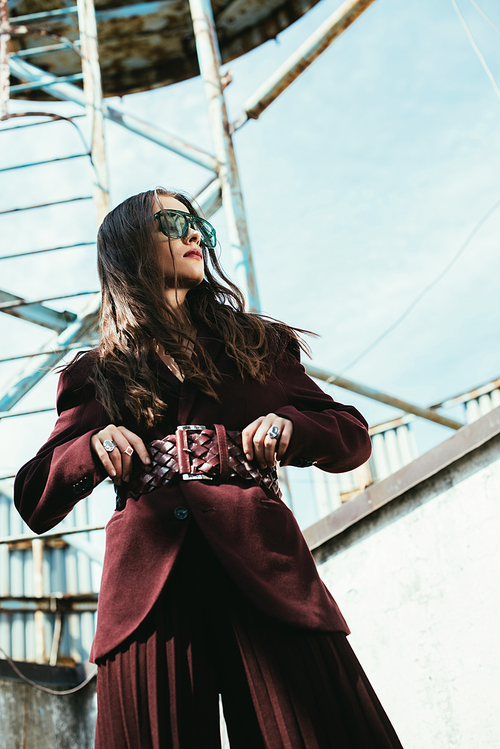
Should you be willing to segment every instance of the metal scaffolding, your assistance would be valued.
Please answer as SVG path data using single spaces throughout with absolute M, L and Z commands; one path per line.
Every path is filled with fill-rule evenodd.
M 51 160 L 23 163 L 3 170 L 26 169 L 54 161 L 89 158 L 92 169 L 92 184 L 88 193 L 67 200 L 2 210 L 0 214 L 41 208 L 59 203 L 92 199 L 98 225 L 110 207 L 104 131 L 105 118 L 203 167 L 210 173 L 210 179 L 196 197 L 206 216 L 210 217 L 222 206 L 225 212 L 237 283 L 245 293 L 249 308 L 258 311 L 260 305 L 244 205 L 233 142 L 233 135 L 251 119 L 255 119 L 376 0 L 345 0 L 317 30 L 247 100 L 240 115 L 231 124 L 226 109 L 224 89 L 228 81 L 221 77 L 221 53 L 216 25 L 210 0 L 189 0 L 194 42 L 207 103 L 215 155 L 188 143 L 118 107 L 103 102 L 94 0 L 77 0 L 76 6 L 8 18 L 8 0 L 0 0 L 1 20 L 0 105 L 2 121 L 10 123 L 0 131 L 38 126 L 40 121 L 66 121 L 69 127 L 77 127 L 76 119 L 84 113 L 90 125 L 90 141 L 82 152 Z M 0 359 L 0 363 L 19 359 L 24 363 L 7 384 L 0 389 L 0 419 L 42 412 L 45 408 L 11 412 L 64 354 L 72 350 L 95 345 L 100 298 L 96 290 L 88 291 L 89 300 L 79 314 L 57 311 L 45 303 L 58 297 L 29 300 L 0 289 L 0 311 L 55 332 L 53 338 L 38 350 Z M 423 408 L 310 365 L 307 369 L 311 376 L 394 407 L 407 415 L 376 433 L 380 444 L 384 432 L 398 433 L 402 447 L 400 463 L 414 458 L 414 450 L 408 441 L 408 420 L 416 416 L 456 430 L 464 425 L 437 412 L 442 404 Z M 44 535 L 42 541 L 16 532 L 0 540 L 0 549 L 17 544 L 22 537 L 32 545 L 34 584 L 32 598 L 38 601 L 35 618 L 36 660 L 43 662 L 47 651 L 45 628 L 49 602 L 40 572 L 43 565 L 44 545 L 49 537 L 64 537 L 64 542 L 71 545 L 70 533 L 87 533 L 103 528 L 84 522 L 74 529 Z M 74 14 L 78 18 L 79 39 L 73 40 L 50 33 L 51 43 L 10 53 L 10 39 L 42 32 L 36 24 Z M 67 118 L 48 112 L 9 113 L 10 96 L 25 95 L 30 90 L 74 104 L 81 109 L 75 117 Z M 33 64 L 32 59 L 72 49 L 81 59 L 81 72 L 58 76 Z M 49 661 L 56 663 L 60 639 L 62 609 L 57 609 Z M 100 18 L 144 13 L 144 4 L 99 11 Z M 323 513 L 332 510 L 331 489 L 316 479 L 316 488 Z M 338 497 L 350 495 L 372 479 L 366 471 L 344 490 L 336 488 Z M 73 244 L 32 250 L 22 255 L 63 250 L 94 244 L 84 241 Z M 18 594 L 2 594 L 0 605 L 8 599 L 11 607 L 23 611 Z M 78 603 L 76 598 L 66 604 L 65 613 Z M 0 256 L 0 261 L 19 256 L 11 253 Z M 21 82 L 11 86 L 10 75 Z M 83 81 L 83 91 L 75 83 Z

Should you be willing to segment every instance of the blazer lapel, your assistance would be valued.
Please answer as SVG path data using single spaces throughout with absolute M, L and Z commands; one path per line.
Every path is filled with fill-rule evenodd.
M 196 397 L 200 391 L 191 381 L 187 380 L 182 383 L 180 394 L 178 416 L 178 424 L 190 424 L 190 416 Z M 200 348 L 215 362 L 223 345 L 221 341 L 215 338 L 206 330 L 200 329 L 197 335 L 195 349 Z

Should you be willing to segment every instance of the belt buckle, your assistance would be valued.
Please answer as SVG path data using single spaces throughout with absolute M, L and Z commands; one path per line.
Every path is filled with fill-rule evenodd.
M 209 476 L 206 474 L 201 473 L 183 472 L 181 475 L 182 480 L 187 481 L 193 480 L 197 480 L 212 481 L 213 477 Z M 192 424 L 188 425 L 184 425 L 178 426 L 176 431 L 182 432 L 186 432 L 193 431 L 200 432 L 206 429 L 206 426 L 202 425 L 195 425 Z M 177 442 L 177 448 L 179 452 L 179 446 Z M 181 465 L 181 461 L 179 461 L 179 466 Z

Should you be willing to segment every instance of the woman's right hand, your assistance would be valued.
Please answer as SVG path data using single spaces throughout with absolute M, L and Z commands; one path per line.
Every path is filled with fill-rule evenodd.
M 130 479 L 133 452 L 136 451 L 143 464 L 147 465 L 152 462 L 142 439 L 124 427 L 111 424 L 92 436 L 91 441 L 91 447 L 101 461 L 103 466 L 116 486 L 123 482 L 127 483 Z M 103 444 L 107 439 L 116 444 L 115 448 L 109 452 L 105 449 Z

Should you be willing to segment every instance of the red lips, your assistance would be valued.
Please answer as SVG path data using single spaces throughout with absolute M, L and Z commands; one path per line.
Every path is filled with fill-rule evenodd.
M 196 257 L 202 259 L 203 259 L 203 257 L 202 252 L 198 249 L 190 249 L 182 256 L 185 257 Z

